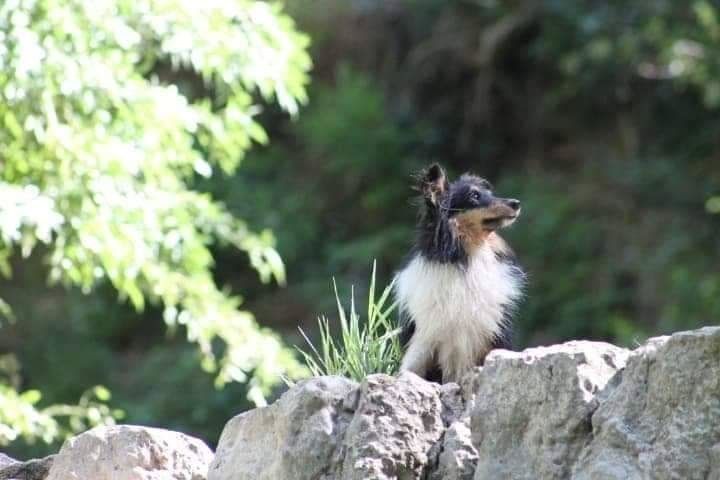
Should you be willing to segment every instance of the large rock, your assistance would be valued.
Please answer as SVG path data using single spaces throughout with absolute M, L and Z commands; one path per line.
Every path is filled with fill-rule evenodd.
M 209 472 L 208 480 L 269 480 L 284 479 L 303 480 L 326 479 L 418 479 L 429 463 L 429 453 L 445 431 L 442 416 L 445 410 L 439 385 L 427 383 L 410 372 L 396 378 L 385 375 L 371 375 L 360 385 L 340 377 L 324 377 L 308 380 L 287 392 L 273 405 L 238 415 L 227 424 L 221 436 L 216 455 Z
M 70 439 L 64 443 L 49 472 L 47 480 L 206 480 L 209 465 L 213 458 L 212 452 L 202 441 L 177 432 L 152 428 L 122 425 L 95 428 Z
M 343 444 L 345 456 L 341 471 L 336 471 L 336 476 L 351 480 L 377 479 L 382 480 L 398 479 L 402 480 L 420 478 L 426 470 L 430 460 L 429 453 L 442 436 L 445 428 L 442 418 L 443 406 L 440 396 L 440 386 L 426 382 L 414 374 L 407 372 L 396 378 L 385 375 L 371 375 L 363 382 L 359 392 L 359 402 L 351 423 L 346 432 Z
M 0 480 L 45 480 L 55 459 L 55 455 L 51 455 L 47 457 L 43 458 L 29 460 L 25 462 L 20 462 L 0 453 Z
M 702 329 L 654 339 L 634 352 L 622 374 L 622 381 L 600 405 L 592 417 L 593 431 L 590 441 L 575 469 L 576 480 L 663 479 L 720 479 L 720 327 L 708 327 Z
M 323 377 L 305 381 L 287 392 L 273 405 L 243 413 L 232 419 L 225 427 L 221 436 L 215 457 L 208 474 L 208 480 L 238 480 L 242 479 L 263 480 L 291 479 L 296 480 L 332 478 L 331 468 L 341 460 L 340 445 L 352 417 L 355 399 L 356 383 L 340 377 Z
M 19 463 L 18 461 L 0 452 L 0 469 L 3 469 L 8 466 L 14 464 Z
M 50 468 L 56 456 L 52 455 L 41 459 L 34 459 L 23 462 L 20 462 L 0 453 L 0 480 L 45 480 L 48 474 Z
M 598 405 L 597 395 L 624 364 L 630 352 L 608 344 L 595 342 L 571 342 L 558 346 L 534 348 L 518 353 L 499 350 L 489 355 L 483 368 L 478 370 L 471 382 L 468 396 L 472 398 L 468 405 L 472 443 L 477 451 L 477 465 L 474 478 L 478 480 L 487 478 L 538 479 L 557 479 L 568 478 L 573 464 L 589 440 L 591 428 L 590 417 Z
M 633 352 L 598 342 L 574 342 L 518 352 L 496 351 L 459 386 L 428 383 L 409 372 L 397 376 L 371 375 L 360 384 L 336 376 L 310 379 L 289 390 L 273 405 L 241 414 L 226 424 L 215 458 L 204 443 L 179 433 L 149 428 L 125 426 L 95 428 L 66 442 L 57 457 L 20 463 L 0 453 L 0 480 L 58 480 L 335 480 L 404 480 L 557 479 L 590 480 L 699 479 L 720 480 L 720 327 L 711 327 L 650 340 Z
M 226 425 L 208 480 L 255 480 L 286 479 L 313 480 L 398 479 L 402 480 L 561 479 L 585 480 L 696 479 L 720 480 L 720 326 L 653 339 L 633 352 L 598 342 L 574 342 L 518 352 L 496 351 L 459 386 L 430 384 L 407 372 L 396 377 L 373 374 L 360 384 L 335 377 L 315 378 L 289 390 L 276 404 L 242 414 Z
M 470 377 L 463 391 L 455 384 L 442 386 L 424 381 L 410 372 L 397 376 L 371 375 L 360 385 L 334 377 L 317 378 L 304 382 L 289 391 L 274 405 L 241 414 L 229 422 L 221 437 L 217 454 L 209 473 L 209 480 L 278 479 L 402 479 L 567 478 L 574 461 L 589 440 L 591 414 L 598 405 L 597 395 L 624 364 L 629 352 L 605 343 L 572 342 L 555 347 L 531 349 L 521 353 L 498 351 L 489 356 L 486 365 Z

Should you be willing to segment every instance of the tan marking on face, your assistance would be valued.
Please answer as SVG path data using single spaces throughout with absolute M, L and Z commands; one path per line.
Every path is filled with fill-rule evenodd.
M 488 218 L 487 209 L 477 209 L 456 215 L 451 221 L 457 236 L 461 241 L 466 251 L 470 251 L 482 245 L 492 231 L 483 227 L 483 221 Z
M 479 208 L 470 210 L 459 214 L 452 218 L 450 222 L 455 233 L 462 242 L 466 251 L 469 252 L 479 247 L 486 241 L 490 240 L 495 242 L 498 249 L 502 249 L 501 244 L 492 239 L 497 238 L 500 242 L 504 243 L 498 236 L 494 235 L 494 230 L 504 225 L 499 225 L 493 228 L 484 223 L 487 220 L 504 217 L 513 217 L 516 213 L 513 209 L 503 203 L 496 203 L 486 208 Z

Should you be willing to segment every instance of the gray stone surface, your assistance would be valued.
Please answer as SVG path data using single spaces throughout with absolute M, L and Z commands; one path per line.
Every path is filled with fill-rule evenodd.
M 430 461 L 428 455 L 445 430 L 442 415 L 446 408 L 441 400 L 441 389 L 439 385 L 428 383 L 409 372 L 396 378 L 385 375 L 371 375 L 360 385 L 339 377 L 322 377 L 303 382 L 283 395 L 275 404 L 238 415 L 226 425 L 208 476 L 208 480 L 229 480 L 252 479 L 264 480 L 287 479 L 307 480 L 318 479 L 418 479 Z
M 54 460 L 54 455 L 39 459 L 34 459 L 23 462 L 15 460 L 3 454 L 0 454 L 0 480 L 46 480 L 49 470 Z
M 0 480 L 277 480 L 391 480 L 569 479 L 573 480 L 720 479 L 720 326 L 651 339 L 633 352 L 602 343 L 581 341 L 517 352 L 495 351 L 459 385 L 427 383 L 410 372 L 398 376 L 372 375 L 359 384 L 336 376 L 310 379 L 289 390 L 275 404 L 238 415 L 225 426 L 215 457 L 204 443 L 179 433 L 149 428 L 126 426 L 96 428 L 67 441 L 57 456 L 20 463 L 0 453 Z
M 469 423 L 469 419 L 453 422 L 446 430 L 438 460 L 437 465 L 432 471 L 430 480 L 458 479 L 456 480 L 472 480 L 475 472 L 478 460 L 478 453 L 472 442 L 472 438 Z
M 205 480 L 210 462 L 213 458 L 213 453 L 202 441 L 180 433 L 161 429 L 124 425 L 117 426 L 96 427 L 66 441 L 54 461 L 47 478 L 51 480 Z
M 6 455 L 7 454 L 0 453 L 0 469 L 1 469 L 9 465 L 16 463 L 18 463 L 18 461 Z
M 275 404 L 238 415 L 226 425 L 221 436 L 215 457 L 208 474 L 208 480 L 238 480 L 242 479 L 265 480 L 287 479 L 306 480 L 323 478 L 341 458 L 340 446 L 358 400 L 356 383 L 340 377 L 322 377 L 305 381 L 288 391 Z
M 599 406 L 592 416 L 593 433 L 590 441 L 575 469 L 574 478 L 578 480 L 653 479 L 692 479 L 720 478 L 720 327 L 707 327 L 696 331 L 677 333 L 671 336 L 652 339 L 633 353 L 618 385 Z
M 517 352 L 495 351 L 458 386 L 430 384 L 407 372 L 396 377 L 372 375 L 360 384 L 334 377 L 315 378 L 290 390 L 272 406 L 244 413 L 230 421 L 224 430 L 208 480 L 274 479 L 343 480 L 367 479 L 390 480 L 570 479 L 574 480 L 697 479 L 720 480 L 720 327 L 711 327 L 654 339 L 632 352 L 605 343 L 581 341 Z
M 442 418 L 443 404 L 440 398 L 440 385 L 426 382 L 411 372 L 405 372 L 396 378 L 385 375 L 371 375 L 361 384 L 359 405 L 345 435 L 343 445 L 345 456 L 341 471 L 335 471 L 339 478 L 354 480 L 376 479 L 380 480 L 421 478 L 430 460 L 429 455 L 432 448 L 441 438 L 445 429 Z
M 532 348 L 519 353 L 499 350 L 491 353 L 486 360 L 485 366 L 473 376 L 469 394 L 473 396 L 469 411 L 472 442 L 479 454 L 474 479 L 499 478 L 526 479 L 557 479 L 568 478 L 573 464 L 588 441 L 591 428 L 590 418 L 598 403 L 596 395 L 625 363 L 629 352 L 609 344 L 579 341 L 550 347 Z

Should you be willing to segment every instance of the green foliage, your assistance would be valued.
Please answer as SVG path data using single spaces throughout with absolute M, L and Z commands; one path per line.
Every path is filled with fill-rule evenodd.
M 338 312 L 340 327 L 339 339 L 335 340 L 329 320 L 322 315 L 318 320 L 320 339 L 319 350 L 301 329 L 302 334 L 310 348 L 310 352 L 299 349 L 314 376 L 329 375 L 338 375 L 360 381 L 370 374 L 378 373 L 393 374 L 397 372 L 402 354 L 399 338 L 399 332 L 391 316 L 396 304 L 387 305 L 393 288 L 392 283 L 386 287 L 379 298 L 375 299 L 376 269 L 374 264 L 371 278 L 367 308 L 367 320 L 361 324 L 360 315 L 356 312 L 354 289 L 351 290 L 349 315 L 342 304 L 334 280 L 333 285 Z
M 124 413 L 119 410 L 111 410 L 106 404 L 111 399 L 110 392 L 104 387 L 97 386 L 84 392 L 76 405 L 57 404 L 43 408 L 37 408 L 43 394 L 37 390 L 26 390 L 19 393 L 19 366 L 14 355 L 0 355 L 0 446 L 5 446 L 20 438 L 31 444 L 39 440 L 48 443 L 65 438 L 75 432 L 82 431 L 93 426 L 114 424 L 115 420 L 123 417 Z
M 277 236 L 278 250 L 282 252 L 289 274 L 288 287 L 281 292 L 262 290 L 252 292 L 257 309 L 273 309 L 278 303 L 306 305 L 304 309 L 276 319 L 290 331 L 317 312 L 334 308 L 332 298 L 327 295 L 327 278 L 335 276 L 340 284 L 364 285 L 368 274 L 366 259 L 376 258 L 381 271 L 391 271 L 407 250 L 412 240 L 415 211 L 408 201 L 412 179 L 411 174 L 425 165 L 425 142 L 423 125 L 399 122 L 387 109 L 389 99 L 378 84 L 367 75 L 346 65 L 340 65 L 332 72 L 330 84 L 314 84 L 311 90 L 312 101 L 303 112 L 301 120 L 281 125 L 273 137 L 278 140 L 268 147 L 252 150 L 238 175 L 231 178 L 210 178 L 208 188 L 216 197 L 224 200 L 232 212 L 248 221 L 249 225 L 270 227 Z M 234 263 L 229 258 L 217 266 Z M 228 271 L 224 275 L 237 277 L 236 273 Z
M 414 154 L 421 149 L 421 128 L 413 124 L 403 125 L 390 116 L 387 107 L 388 99 L 377 84 L 365 74 L 346 65 L 340 65 L 332 72 L 332 85 L 319 85 L 312 88 L 312 101 L 302 115 L 302 121 L 289 123 L 283 131 L 285 141 L 251 152 L 245 166 L 235 178 L 211 178 L 212 188 L 239 216 L 259 225 L 269 224 L 278 235 L 278 245 L 290 270 L 301 261 L 305 265 L 313 262 L 313 276 L 322 277 L 317 293 L 324 295 L 327 276 L 351 269 L 358 270 L 357 260 L 383 254 L 377 259 L 388 260 L 401 253 L 403 247 L 398 248 L 411 234 L 410 225 L 400 219 L 411 218 L 415 214 L 386 206 L 406 204 L 411 172 L 422 167 L 423 161 Z M 339 211 L 344 217 L 353 219 L 352 227 L 334 227 Z
M 191 188 L 198 177 L 210 177 L 216 168 L 232 174 L 252 142 L 265 143 L 268 137 L 254 118 L 259 109 L 253 102 L 255 92 L 293 114 L 306 99 L 305 88 L 310 61 L 305 49 L 309 43 L 277 5 L 252 0 L 222 1 L 9 0 L 0 5 L 0 268 L 7 277 L 11 274 L 9 259 L 16 250 L 27 258 L 39 242 L 43 244 L 51 281 L 88 292 L 108 281 L 122 298 L 141 311 L 147 304 L 162 305 L 164 319 L 170 328 L 185 327 L 188 339 L 199 346 L 206 370 L 217 371 L 217 383 L 251 381 L 250 397 L 260 403 L 281 374 L 295 376 L 304 371 L 275 333 L 259 327 L 250 312 L 239 310 L 241 299 L 220 289 L 213 280 L 211 246 L 229 246 L 245 251 L 263 281 L 285 282 L 285 272 L 270 231 L 254 232 L 209 195 Z M 162 76 L 168 65 L 175 74 L 202 86 L 186 93 Z M 29 407 L 36 398 L 16 397 Z
M 717 116 L 710 94 L 717 75 L 700 76 L 703 69 L 713 70 L 718 47 L 711 34 L 715 4 L 708 2 L 592 3 L 561 0 L 541 2 L 534 20 L 493 44 L 491 33 L 505 33 L 526 3 L 421 0 L 389 12 L 379 5 L 327 14 L 325 1 L 314 11 L 303 2 L 295 2 L 313 31 L 323 70 L 313 88 L 313 101 L 300 122 L 276 127 L 286 135 L 269 150 L 253 153 L 252 166 L 240 174 L 235 187 L 226 186 L 233 208 L 244 213 L 244 205 L 271 205 L 273 226 L 291 271 L 300 273 L 290 289 L 303 303 L 315 305 L 325 301 L 319 288 L 330 266 L 343 282 L 358 279 L 357 259 L 378 257 L 383 272 L 397 267 L 410 245 L 415 209 L 409 201 L 411 176 L 431 159 L 446 163 L 455 174 L 471 170 L 491 178 L 502 195 L 521 197 L 525 213 L 514 229 L 504 232 L 530 274 L 530 293 L 519 314 L 517 347 L 581 337 L 608 340 L 630 345 L 647 336 L 717 321 L 720 311 L 717 301 L 718 218 L 707 214 L 715 210 L 720 174 L 717 165 Z M 496 56 L 488 65 L 478 65 L 478 52 L 491 45 Z M 706 62 L 685 57 L 699 51 Z M 279 199 L 271 193 L 278 184 L 283 195 Z M 273 292 L 261 300 L 272 304 Z
M 709 213 L 715 214 L 720 213 L 720 196 L 713 196 L 708 199 L 706 203 L 706 208 Z
M 131 375 L 110 371 L 108 385 L 114 392 L 113 403 L 127 412 L 125 421 L 133 424 L 150 425 L 191 433 L 212 445 L 218 440 L 220 431 L 229 418 L 256 405 L 246 399 L 247 385 L 232 382 L 220 390 L 213 389 L 213 378 L 203 373 L 197 362 L 197 356 L 190 345 L 179 342 L 167 342 L 158 344 L 137 358 L 132 364 L 135 374 Z M 148 390 L 148 384 L 154 387 Z
M 616 0 L 594 7 L 585 2 L 570 2 L 563 0 L 553 0 L 544 5 L 548 18 L 546 30 L 538 43 L 536 53 L 544 58 L 554 54 L 566 79 L 562 95 L 575 95 L 585 88 L 600 87 L 605 82 L 628 84 L 638 78 L 657 81 L 671 80 L 676 87 L 696 89 L 701 92 L 705 107 L 714 108 L 720 107 L 720 65 L 715 50 L 720 34 L 720 11 L 716 2 L 697 0 L 686 2 L 636 2 L 632 4 Z
M 506 235 L 530 274 L 529 291 L 519 316 L 521 344 L 544 342 L 545 338 L 556 339 L 587 337 L 606 339 L 629 346 L 651 335 L 698 327 L 720 316 L 720 279 L 714 266 L 720 253 L 716 248 L 720 225 L 703 211 L 703 196 L 697 188 L 707 180 L 690 172 L 680 175 L 666 174 L 688 167 L 675 158 L 655 158 L 630 161 L 587 161 L 582 170 L 570 174 L 559 172 L 538 172 L 530 178 L 524 175 L 507 175 L 497 187 L 523 199 L 523 216 Z M 648 164 L 654 165 L 654 171 L 648 171 Z
M 130 304 L 117 303 L 117 295 L 108 284 L 88 296 L 75 289 L 68 290 L 61 287 L 41 289 L 42 296 L 38 297 L 38 284 L 42 285 L 46 274 L 38 257 L 34 256 L 16 268 L 17 275 L 12 284 L 0 283 L 0 289 L 7 298 L 12 298 L 18 321 L 3 328 L 0 338 L 0 351 L 12 350 L 19 361 L 18 388 L 33 388 L 42 391 L 42 398 L 36 406 L 40 410 L 49 405 L 62 404 L 76 404 L 89 385 L 102 384 L 112 393 L 111 407 L 126 412 L 121 422 L 167 428 L 189 433 L 213 445 L 224 423 L 238 412 L 255 406 L 247 399 L 248 383 L 231 382 L 219 390 L 214 387 L 214 377 L 203 371 L 199 361 L 201 355 L 193 344 L 188 343 L 182 335 L 168 335 L 159 308 L 149 307 L 143 312 L 137 313 Z M 63 438 L 59 437 L 50 444 L 40 442 L 30 445 L 21 437 L 7 447 L 6 453 L 17 458 L 40 457 L 57 451 Z M 246 276 L 255 283 L 254 272 L 248 270 Z

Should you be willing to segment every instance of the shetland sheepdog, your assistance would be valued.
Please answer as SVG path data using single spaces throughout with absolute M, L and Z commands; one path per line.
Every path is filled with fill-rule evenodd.
M 511 347 L 511 317 L 522 294 L 525 277 L 510 247 L 496 232 L 514 223 L 521 213 L 520 200 L 495 196 L 491 183 L 480 177 L 466 173 L 450 183 L 445 172 L 439 165 L 433 164 L 420 174 L 418 189 L 422 195 L 416 242 L 406 265 L 398 272 L 395 284 L 395 293 L 401 313 L 401 340 L 405 349 L 400 369 L 411 371 L 429 380 L 445 382 L 459 382 L 465 373 L 477 365 L 481 365 L 490 349 Z

